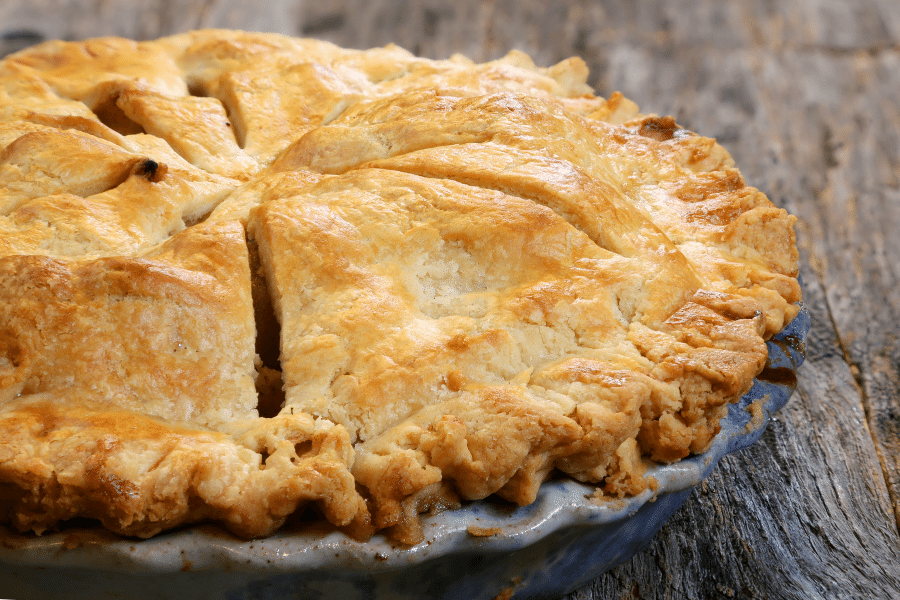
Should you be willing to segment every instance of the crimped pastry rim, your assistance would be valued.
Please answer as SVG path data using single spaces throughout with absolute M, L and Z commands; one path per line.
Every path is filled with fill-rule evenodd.
M 678 502 L 679 507 L 689 491 L 709 476 L 725 455 L 748 447 L 762 435 L 772 415 L 786 404 L 796 386 L 795 381 L 755 379 L 752 389 L 736 403 L 730 405 L 721 430 L 706 451 L 674 463 L 654 466 L 648 474 L 657 478 L 659 489 L 609 503 L 589 500 L 596 487 L 565 478 L 544 482 L 535 503 L 510 511 L 486 500 L 472 501 L 457 509 L 422 518 L 425 541 L 401 551 L 381 534 L 365 542 L 355 541 L 338 531 L 322 535 L 280 531 L 264 539 L 243 541 L 214 524 L 197 525 L 169 532 L 144 540 L 121 538 L 100 528 L 70 529 L 38 537 L 28 534 L 15 534 L 5 525 L 1 533 L 6 543 L 0 548 L 0 564 L 58 568 L 84 568 L 122 573 L 175 574 L 184 571 L 232 571 L 265 574 L 298 574 L 316 571 L 348 573 L 357 578 L 398 570 L 401 575 L 426 561 L 470 553 L 494 556 L 536 546 L 554 533 L 571 534 L 571 528 L 597 530 L 611 526 L 629 526 L 643 507 L 652 507 L 659 497 L 683 493 Z M 796 318 L 769 342 L 769 368 L 795 373 L 805 359 L 805 340 L 811 324 L 809 311 L 803 305 Z M 649 536 L 644 539 L 648 527 L 635 527 L 630 540 L 636 547 L 648 542 L 673 511 L 657 516 Z M 630 554 L 610 565 L 596 565 L 585 573 L 585 578 L 594 577 L 628 558 Z M 482 538 L 468 533 L 473 526 L 493 533 Z M 747 411 L 751 404 L 757 404 L 756 419 Z

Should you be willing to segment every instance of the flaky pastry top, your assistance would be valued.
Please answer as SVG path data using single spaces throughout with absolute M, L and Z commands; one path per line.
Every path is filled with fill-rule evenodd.
M 382 530 L 407 544 L 419 541 L 418 513 L 496 494 L 524 506 L 554 470 L 593 484 L 606 496 L 623 497 L 655 487 L 646 465 L 674 461 L 707 449 L 729 404 L 744 394 L 766 363 L 766 341 L 795 316 L 800 295 L 792 217 L 744 181 L 727 152 L 713 140 L 684 130 L 670 117 L 643 114 L 622 95 L 594 96 L 583 61 L 574 58 L 540 69 L 521 51 L 482 65 L 456 55 L 447 60 L 420 59 L 397 47 L 348 51 L 322 41 L 207 29 L 142 43 L 115 38 L 41 44 L 0 61 L 0 486 L 0 520 L 38 533 L 74 516 L 95 518 L 115 532 L 146 537 L 185 523 L 216 520 L 243 537 L 268 535 L 311 502 L 329 522 L 359 536 Z

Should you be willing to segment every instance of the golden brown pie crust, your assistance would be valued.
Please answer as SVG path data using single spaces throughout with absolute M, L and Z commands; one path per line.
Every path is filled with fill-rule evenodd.
M 0 520 L 39 533 L 75 516 L 99 519 L 112 531 L 145 537 L 185 523 L 212 520 L 245 537 L 268 535 L 309 502 L 330 522 L 361 535 L 382 529 L 408 544 L 418 541 L 417 514 L 494 494 L 524 506 L 554 469 L 595 485 L 610 497 L 632 496 L 656 485 L 645 473 L 649 462 L 677 460 L 708 448 L 728 405 L 745 393 L 767 360 L 765 342 L 795 316 L 800 295 L 792 218 L 744 181 L 727 152 L 713 140 L 681 129 L 671 118 L 643 114 L 618 92 L 606 100 L 592 94 L 583 62 L 575 58 L 541 69 L 520 51 L 482 65 L 457 55 L 443 62 L 417 58 L 394 46 L 362 52 L 278 35 L 207 30 L 146 42 L 113 39 L 44 43 L 0 62 Z

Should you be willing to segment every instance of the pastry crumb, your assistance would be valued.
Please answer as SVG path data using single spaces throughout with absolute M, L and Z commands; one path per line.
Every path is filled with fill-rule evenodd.
M 503 529 L 500 527 L 481 527 L 472 525 L 467 527 L 467 532 L 471 535 L 475 537 L 488 537 L 501 534 Z

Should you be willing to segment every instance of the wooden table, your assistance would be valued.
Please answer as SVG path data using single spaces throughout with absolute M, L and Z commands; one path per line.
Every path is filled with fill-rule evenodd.
M 373 0 L 357 3 L 339 0 L 248 2 L 244 0 L 35 0 L 0 3 L 0 55 L 47 37 L 78 38 L 111 34 L 146 39 L 198 27 L 232 27 L 313 36 L 358 49 L 395 42 L 419 54 L 440 59 L 459 51 L 477 60 L 490 60 L 518 47 L 544 66 L 577 54 L 590 64 L 591 82 L 602 96 L 618 89 L 648 112 L 674 115 L 681 125 L 717 139 L 730 150 L 747 180 L 799 218 L 797 229 L 806 302 L 814 322 L 797 392 L 755 446 L 728 458 L 664 528 L 645 552 L 573 593 L 568 599 L 789 598 L 900 598 L 900 290 L 900 3 L 895 0 L 820 0 L 721 2 L 717 0 L 650 0 L 645 2 L 514 0 Z

